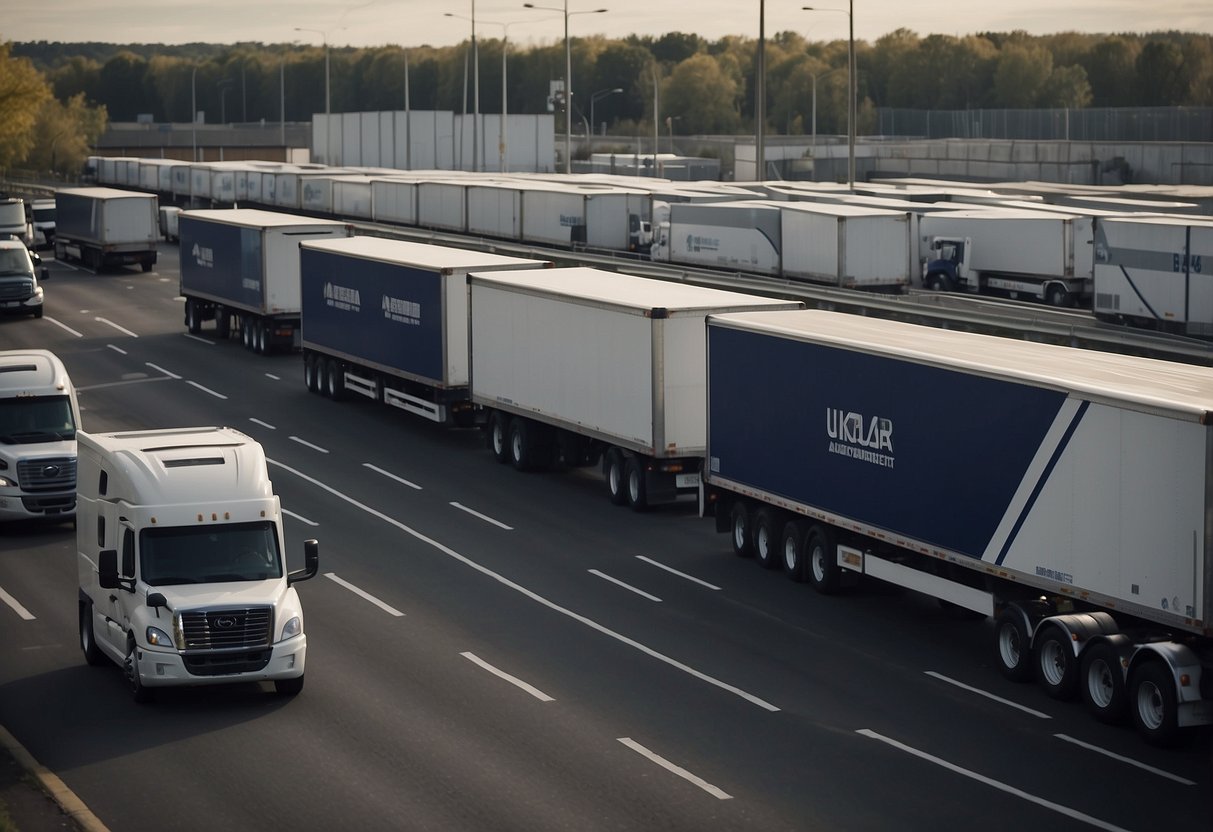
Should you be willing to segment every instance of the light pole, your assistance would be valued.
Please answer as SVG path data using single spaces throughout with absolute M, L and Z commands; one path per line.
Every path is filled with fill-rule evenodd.
M 225 108 L 226 95 L 234 82 L 232 79 L 223 79 L 218 84 L 221 94 L 221 123 L 226 125 L 226 106 Z
M 326 31 L 312 28 L 300 27 L 294 27 L 294 31 L 316 33 L 321 35 L 325 58 L 325 93 L 326 157 L 325 162 L 331 164 L 331 142 L 332 130 L 331 126 L 330 69 L 330 56 Z
M 571 46 L 569 36 L 569 17 L 578 14 L 595 14 L 608 12 L 606 8 L 575 12 L 568 12 L 568 0 L 564 0 L 563 7 L 542 6 L 530 3 L 523 3 L 524 8 L 560 12 L 564 18 L 564 39 L 566 63 L 564 85 L 564 100 L 566 120 L 565 127 L 564 157 L 566 174 L 571 173 L 571 127 L 572 105 L 571 62 Z
M 848 0 L 848 9 L 831 8 L 827 7 L 823 8 L 808 6 L 801 7 L 807 11 L 826 11 L 843 13 L 848 16 L 849 33 L 848 38 L 848 108 L 847 112 L 848 124 L 848 189 L 853 191 L 855 178 L 855 144 L 857 111 L 856 102 L 856 72 L 854 42 L 853 9 L 853 0 Z
M 593 133 L 597 131 L 597 124 L 594 118 L 594 110 L 596 101 L 614 94 L 618 94 L 623 92 L 623 88 L 613 88 L 596 91 L 592 93 L 590 101 L 590 123 L 591 131 L 588 131 L 587 139 L 591 156 L 593 152 L 593 144 L 592 137 Z
M 819 77 L 824 79 L 841 68 L 835 68 L 820 75 L 810 72 L 812 80 L 812 102 L 811 123 L 812 137 L 811 144 L 815 157 L 817 132 L 816 125 L 817 99 L 817 82 Z
M 197 162 L 197 150 L 196 127 L 197 119 L 196 96 L 196 82 L 197 64 L 193 68 L 191 78 L 191 125 L 192 147 L 192 155 L 191 162 Z

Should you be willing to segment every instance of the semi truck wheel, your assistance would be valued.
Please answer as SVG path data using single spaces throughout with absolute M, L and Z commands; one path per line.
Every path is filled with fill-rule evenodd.
M 1063 700 L 1073 698 L 1078 680 L 1078 660 L 1071 645 L 1071 637 L 1059 626 L 1049 626 L 1039 640 L 1036 650 L 1036 666 L 1038 682 L 1047 694 L 1056 699 Z
M 309 353 L 304 356 L 304 374 L 305 388 L 312 393 L 317 393 L 317 386 L 316 377 L 317 373 L 316 364 L 316 358 L 313 354 Z
M 489 446 L 496 461 L 503 464 L 509 461 L 509 419 L 504 413 L 494 410 L 489 419 Z
M 1168 668 L 1159 659 L 1143 662 L 1132 674 L 1129 685 L 1129 697 L 1134 724 L 1138 731 L 1148 742 L 1158 745 L 1169 745 L 1178 738 L 1178 702 L 1173 678 Z
M 255 350 L 258 354 L 265 355 L 270 352 L 270 322 L 259 319 L 254 322 L 255 346 Z
M 123 669 L 127 680 L 128 688 L 134 701 L 139 704 L 150 702 L 152 698 L 152 690 L 143 686 L 137 668 L 135 659 L 137 648 L 133 634 L 128 634 L 126 657 L 124 663 Z
M 1125 715 L 1127 700 L 1124 678 L 1116 650 L 1108 643 L 1098 643 L 1088 648 L 1082 655 L 1079 677 L 1082 697 L 1087 709 L 1097 720 L 1107 723 L 1117 723 L 1122 721 Z
M 79 607 L 79 627 L 81 647 L 86 663 L 91 666 L 97 666 L 103 664 L 105 660 L 105 656 L 97 646 L 93 629 L 92 614 L 92 602 L 80 602 Z
M 639 457 L 634 456 L 627 459 L 625 470 L 627 502 L 633 511 L 642 512 L 648 509 L 646 477 L 643 460 Z
M 1025 682 L 1033 675 L 1033 657 L 1029 634 L 1024 621 L 1018 611 L 1011 609 L 1004 609 L 997 617 L 995 627 L 996 654 L 1001 674 L 1010 681 Z
M 733 502 L 730 513 L 731 539 L 734 553 L 741 557 L 750 557 L 753 553 L 753 546 L 751 536 L 751 521 L 749 508 L 745 501 L 740 499 Z
M 201 324 L 199 312 L 196 301 L 191 298 L 187 298 L 185 302 L 185 323 L 187 330 L 190 334 L 198 334 L 201 329 Z
M 510 423 L 508 437 L 509 459 L 514 468 L 519 471 L 527 471 L 531 466 L 530 443 L 528 433 L 529 424 L 525 418 L 513 418 Z
M 797 519 L 785 524 L 780 543 L 781 562 L 784 572 L 789 578 L 798 583 L 806 580 L 805 557 L 804 551 L 805 539 L 805 524 Z
M 767 569 L 775 567 L 779 563 L 778 550 L 780 531 L 777 515 L 772 509 L 763 508 L 756 513 L 753 526 L 754 541 L 753 546 L 755 558 L 759 565 Z
M 344 369 L 339 361 L 329 358 L 325 362 L 326 395 L 334 401 L 341 401 L 345 399 L 346 393 L 344 379 Z
M 806 550 L 806 559 L 809 581 L 818 592 L 825 595 L 837 594 L 841 585 L 841 571 L 836 562 L 836 546 L 832 532 L 827 527 L 816 525 L 810 530 Z
M 1057 307 L 1067 307 L 1071 305 L 1070 300 L 1070 294 L 1064 286 L 1054 285 L 1049 287 L 1046 293 L 1046 301 L 1050 306 Z
M 604 477 L 607 485 L 610 501 L 616 505 L 625 505 L 627 501 L 625 469 L 625 462 L 622 454 L 618 449 L 612 448 L 607 452 L 604 463 Z

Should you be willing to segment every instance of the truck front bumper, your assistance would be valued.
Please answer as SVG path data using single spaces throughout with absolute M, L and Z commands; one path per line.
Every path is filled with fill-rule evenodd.
M 0 522 L 19 520 L 43 519 L 57 521 L 71 519 L 75 514 L 76 492 L 37 494 L 26 493 L 15 487 L 0 488 Z
M 269 661 L 259 670 L 201 675 L 190 671 L 186 666 L 185 659 L 180 653 L 156 651 L 140 647 L 137 652 L 138 658 L 137 663 L 142 683 L 145 687 L 214 685 L 247 682 L 283 680 L 297 678 L 305 674 L 306 634 L 302 634 L 272 646 Z

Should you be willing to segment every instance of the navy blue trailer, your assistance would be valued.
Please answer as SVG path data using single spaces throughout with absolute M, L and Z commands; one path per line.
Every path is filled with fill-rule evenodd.
M 473 411 L 468 395 L 467 274 L 473 271 L 545 268 L 550 262 L 374 237 L 355 237 L 344 239 L 306 241 L 301 246 L 302 335 L 307 389 L 341 400 L 350 392 L 441 422 L 470 422 Z
M 1182 726 L 1213 723 L 1213 529 L 1205 520 L 1213 511 L 1213 373 L 1207 368 L 950 331 L 817 310 L 711 316 L 708 321 L 708 429 L 704 508 L 715 513 L 718 531 L 731 531 L 733 551 L 831 594 L 867 576 L 929 594 L 952 606 L 996 618 L 996 661 L 1008 679 L 1036 678 L 1047 693 L 1060 699 L 1080 695 L 1097 719 L 1132 718 L 1148 740 L 1169 741 Z

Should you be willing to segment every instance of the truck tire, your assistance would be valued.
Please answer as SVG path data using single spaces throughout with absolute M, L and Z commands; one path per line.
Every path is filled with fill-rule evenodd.
M 141 266 L 142 272 L 147 273 L 152 271 L 154 267 L 154 262 L 150 261 L 142 261 Z
M 995 626 L 995 636 L 996 656 L 1001 674 L 1010 681 L 1019 682 L 1026 682 L 1032 677 L 1034 670 L 1034 659 L 1030 637 L 1023 618 L 1016 609 L 1004 609 L 997 616 Z
M 779 552 L 778 548 L 782 530 L 777 512 L 768 508 L 762 508 L 755 514 L 753 526 L 753 544 L 754 556 L 758 564 L 765 569 L 771 569 L 779 564 Z
M 93 628 L 92 615 L 93 606 L 91 601 L 80 601 L 79 606 L 79 630 L 81 647 L 86 663 L 91 666 L 99 666 L 105 662 L 105 656 L 96 644 L 95 635 Z
M 304 686 L 304 676 L 302 673 L 299 677 L 291 679 L 275 680 L 274 685 L 276 694 L 281 697 L 293 697 L 299 694 L 302 690 Z
M 344 368 L 339 361 L 331 358 L 325 360 L 325 381 L 326 387 L 325 392 L 328 397 L 335 401 L 343 401 L 346 397 L 346 393 L 344 377 Z
M 509 417 L 501 411 L 493 411 L 489 418 L 488 433 L 488 441 L 489 447 L 496 461 L 502 464 L 509 462 Z
M 929 274 L 924 282 L 927 288 L 932 290 L 944 292 L 948 291 L 952 291 L 952 284 L 950 278 L 945 273 L 939 272 Z
M 627 503 L 626 479 L 625 470 L 625 460 L 622 453 L 617 448 L 611 448 L 606 454 L 604 461 L 604 478 L 607 486 L 610 502 L 616 505 L 623 505 Z
M 270 352 L 269 331 L 270 327 L 269 322 L 262 319 L 257 319 L 254 323 L 253 327 L 254 331 L 254 351 L 258 354 L 265 355 Z
M 243 347 L 248 350 L 252 350 L 252 333 L 251 322 L 248 317 L 241 315 L 241 342 Z
M 191 334 L 198 334 L 201 329 L 201 322 L 197 302 L 191 298 L 187 298 L 185 302 L 185 324 L 187 331 Z
M 1067 307 L 1072 306 L 1069 291 L 1063 286 L 1054 284 L 1047 288 L 1045 300 L 1048 305 L 1054 307 Z
M 128 689 L 134 701 L 140 704 L 150 702 L 153 697 L 153 690 L 143 686 L 135 664 L 136 644 L 133 634 L 128 634 L 126 655 L 123 667 L 123 671 L 127 681 Z
M 646 475 L 644 462 L 642 458 L 637 456 L 633 456 L 627 459 L 625 467 L 626 493 L 628 506 L 634 511 L 639 512 L 646 511 L 648 507 Z
M 312 353 L 307 353 L 304 357 L 304 374 L 305 388 L 311 393 L 315 393 L 319 392 L 319 386 L 317 378 L 318 372 L 317 368 L 318 360 L 316 355 Z
M 753 553 L 753 545 L 751 531 L 751 518 L 748 504 L 742 499 L 734 501 L 730 509 L 730 528 L 733 550 L 736 555 L 742 557 L 750 557 Z
M 1061 700 L 1072 699 L 1076 691 L 1079 672 L 1078 659 L 1073 650 L 1072 641 L 1067 632 L 1058 626 L 1048 626 L 1036 644 L 1036 669 L 1038 683 L 1050 697 Z
M 1127 708 L 1127 695 L 1124 676 L 1116 650 L 1108 643 L 1102 642 L 1091 646 L 1082 655 L 1080 665 L 1079 686 L 1084 704 L 1089 712 L 1098 720 L 1105 723 L 1114 724 L 1123 721 Z
M 1176 691 L 1171 672 L 1162 661 L 1153 659 L 1144 662 L 1135 669 L 1129 680 L 1129 695 L 1130 709 L 1136 729 L 1145 740 L 1156 745 L 1171 745 L 1178 739 L 1178 704 Z
M 509 459 L 514 468 L 519 471 L 528 471 L 531 467 L 531 461 L 529 429 L 529 424 L 527 419 L 520 417 L 516 417 L 510 420 L 508 435 L 508 443 Z
M 805 564 L 805 555 L 804 548 L 806 540 L 806 526 L 801 520 L 792 520 L 785 524 L 779 546 L 780 560 L 784 573 L 792 580 L 796 582 L 804 582 L 807 578 Z
M 841 587 L 841 569 L 837 564 L 836 545 L 832 531 L 827 526 L 815 525 L 810 529 L 805 550 L 809 583 L 822 595 L 832 595 L 838 593 Z

